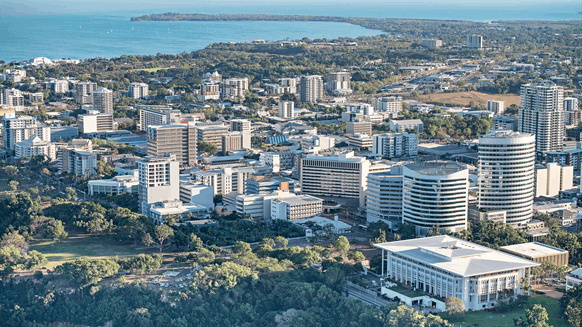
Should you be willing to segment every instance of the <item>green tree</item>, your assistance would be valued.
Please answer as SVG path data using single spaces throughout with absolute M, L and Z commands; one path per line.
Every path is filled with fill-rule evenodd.
M 55 241 L 56 241 L 60 242 L 64 240 L 68 237 L 68 233 L 65 230 L 63 224 L 60 220 L 52 219 L 47 223 L 47 226 L 45 230 L 45 235 L 51 238 Z
M 115 260 L 109 259 L 94 260 L 78 259 L 71 262 L 67 262 L 57 267 L 56 271 L 64 276 L 74 283 L 80 288 L 84 288 L 88 286 L 96 284 L 104 278 L 114 276 L 118 271 L 120 266 Z
M 197 252 L 202 250 L 203 246 L 203 242 L 200 237 L 193 233 L 191 233 L 190 236 L 190 247 L 192 251 L 196 251 Z
M 19 185 L 19 182 L 15 180 L 11 180 L 9 183 L 9 185 L 12 191 L 15 192 L 17 189 Z
M 456 297 L 450 297 L 445 300 L 446 310 L 452 317 L 462 315 L 465 311 L 465 307 L 464 302 L 460 299 Z
M 165 241 L 174 235 L 174 232 L 172 228 L 167 225 L 163 224 L 155 227 L 155 237 L 159 244 L 160 253 L 161 253 L 163 249 L 163 245 Z
M 245 242 L 240 241 L 236 241 L 234 245 L 232 249 L 233 249 L 233 252 L 238 254 L 245 255 L 251 252 L 252 250 L 250 244 Z
M 67 193 L 67 198 L 70 200 L 76 200 L 77 198 L 77 193 L 75 189 L 71 187 L 66 187 L 65 190 L 66 195 Z
M 425 318 L 423 314 L 411 308 L 408 308 L 405 304 L 400 304 L 397 309 L 390 311 L 389 318 L 389 325 L 396 327 L 423 327 L 425 323 Z
M 276 244 L 281 247 L 287 247 L 288 243 L 288 241 L 285 237 L 281 236 L 277 236 L 275 239 Z
M 348 259 L 352 260 L 355 262 L 360 262 L 366 259 L 364 255 L 360 251 L 356 251 L 348 254 Z
M 218 150 L 217 146 L 211 143 L 205 141 L 201 141 L 197 143 L 197 148 L 199 152 L 204 152 L 208 153 L 215 156 Z
M 32 250 L 28 252 L 26 260 L 24 263 L 24 269 L 28 270 L 32 270 L 45 265 L 49 262 L 48 261 L 44 255 L 38 251 L 34 250 Z
M 543 306 L 539 304 L 535 304 L 531 309 L 525 309 L 525 318 L 523 317 L 518 318 L 514 318 L 514 323 L 516 327 L 551 327 L 547 322 L 549 318 L 546 310 Z
M 350 245 L 349 241 L 348 240 L 345 236 L 338 236 L 332 243 L 333 247 L 341 254 L 344 255 L 349 251 Z

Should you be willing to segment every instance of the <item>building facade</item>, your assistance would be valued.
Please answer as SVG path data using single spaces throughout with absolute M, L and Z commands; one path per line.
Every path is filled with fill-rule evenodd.
M 488 100 L 487 103 L 487 111 L 493 112 L 495 115 L 499 115 L 503 114 L 505 110 L 506 102 L 504 101 Z
M 377 134 L 373 136 L 372 149 L 372 153 L 376 156 L 386 157 L 391 158 L 405 156 L 416 156 L 418 153 L 418 134 L 403 132 L 401 133 L 393 133 Z
M 80 134 L 101 133 L 114 130 L 113 114 L 109 113 L 96 113 L 89 114 L 79 115 L 77 119 L 78 125 L 78 130 Z
M 93 92 L 93 103 L 94 109 L 102 113 L 106 113 L 113 114 L 113 92 L 105 88 L 99 88 Z
M 15 144 L 31 138 L 31 137 L 36 136 L 46 142 L 50 142 L 51 138 L 50 127 L 41 123 L 37 122 L 36 118 L 29 116 L 19 116 L 17 117 L 4 117 L 3 121 L 3 134 L 4 148 L 10 150 L 14 150 Z
M 169 108 L 165 109 L 159 109 L 141 108 L 139 112 L 139 123 L 138 128 L 142 131 L 147 131 L 147 127 L 153 125 L 165 125 L 179 122 L 179 118 L 182 113 L 178 110 L 174 110 Z
M 403 99 L 399 96 L 393 96 L 389 97 L 379 97 L 374 99 L 374 107 L 377 111 L 382 112 L 389 113 L 392 118 L 396 118 L 398 114 L 402 111 L 402 105 Z
M 368 175 L 366 203 L 367 222 L 383 221 L 387 223 L 392 227 L 396 224 L 402 221 L 403 183 L 402 166 L 393 166 L 390 171 L 374 173 Z
M 93 82 L 77 82 L 75 85 L 75 100 L 77 104 L 93 103 L 93 92 L 97 90 L 97 84 Z
M 147 98 L 149 94 L 149 88 L 148 84 L 144 83 L 130 83 L 128 86 L 128 96 L 137 99 Z
M 31 159 L 36 156 L 41 156 L 50 161 L 56 160 L 56 149 L 55 145 L 50 142 L 44 141 L 37 136 L 32 136 L 31 138 L 15 144 L 15 158 L 18 159 L 23 158 L 27 158 Z
M 351 73 L 347 72 L 332 72 L 328 76 L 326 87 L 328 92 L 332 94 L 338 94 L 343 95 L 348 94 L 352 92 L 351 85 Z
M 483 37 L 480 35 L 468 35 L 466 41 L 466 47 L 472 49 L 481 49 L 483 46 Z
M 222 151 L 222 135 L 228 133 L 228 127 L 223 125 L 209 125 L 205 126 L 197 126 L 197 142 L 207 142 L 213 144 L 217 147 L 218 151 Z
M 231 132 L 246 132 L 251 133 L 251 123 L 249 120 L 245 119 L 234 119 L 230 121 L 230 128 Z
M 176 155 L 165 155 L 161 156 L 148 156 L 138 162 L 139 190 L 139 213 L 150 216 L 150 209 L 152 205 L 158 202 L 171 201 L 177 201 L 180 197 L 179 174 L 179 163 L 176 159 Z
M 195 125 L 191 124 L 176 124 L 172 125 L 158 125 L 148 126 L 147 131 L 147 152 L 149 156 L 161 156 L 167 154 L 173 154 L 179 165 L 186 166 L 195 166 L 197 163 L 197 130 Z
M 300 80 L 300 101 L 304 103 L 315 103 L 319 101 L 319 100 L 323 98 L 323 80 L 321 76 L 317 75 L 313 75 L 309 76 L 302 76 Z
M 230 151 L 239 151 L 251 148 L 251 134 L 247 132 L 234 132 L 236 133 L 222 134 L 222 152 L 225 154 Z
M 294 118 L 294 102 L 290 101 L 282 101 L 278 103 L 279 111 L 279 117 L 282 118 Z

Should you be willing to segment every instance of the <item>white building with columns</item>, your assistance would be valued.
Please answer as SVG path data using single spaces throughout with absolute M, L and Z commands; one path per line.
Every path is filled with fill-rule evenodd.
M 377 244 L 373 245 L 382 250 L 382 277 L 414 288 L 425 296 L 419 297 L 424 303 L 412 303 L 424 306 L 433 306 L 449 297 L 457 297 L 464 302 L 466 310 L 481 310 L 495 306 L 500 299 L 524 294 L 524 285 L 529 284 L 528 271 L 541 264 L 503 252 L 445 235 Z M 394 294 L 394 290 L 390 289 L 389 281 L 385 280 L 382 284 L 381 294 Z

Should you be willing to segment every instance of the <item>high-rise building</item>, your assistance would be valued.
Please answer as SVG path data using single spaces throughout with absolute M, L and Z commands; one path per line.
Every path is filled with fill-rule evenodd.
M 148 156 L 138 162 L 139 190 L 139 213 L 150 216 L 150 209 L 152 205 L 159 202 L 172 201 L 176 201 L 180 199 L 179 168 L 179 163 L 174 155 L 169 154 L 160 156 Z
M 422 42 L 422 46 L 426 48 L 438 48 L 442 47 L 442 40 L 432 39 L 424 39 Z
M 75 100 L 77 104 L 92 103 L 93 101 L 93 92 L 97 90 L 97 84 L 92 82 L 78 82 L 75 86 Z
M 50 80 L 49 86 L 51 90 L 52 90 L 56 93 L 60 94 L 69 92 L 69 81 L 67 80 L 53 79 L 55 80 Z
M 564 110 L 567 111 L 577 111 L 579 108 L 579 102 L 578 98 L 568 97 L 566 98 L 564 98 Z
M 418 134 L 403 132 L 401 133 L 389 133 L 373 135 L 372 152 L 375 156 L 387 157 L 391 158 L 405 156 L 414 156 L 418 154 Z
M 238 151 L 251 148 L 251 134 L 247 132 L 234 132 L 236 133 L 222 134 L 222 152 L 225 154 L 230 151 Z
M 279 117 L 282 118 L 294 118 L 294 102 L 290 101 L 282 101 L 280 102 L 279 103 Z
M 521 87 L 518 129 L 519 132 L 534 134 L 536 139 L 536 154 L 540 157 L 544 157 L 546 152 L 550 152 L 561 151 L 563 147 L 563 141 L 565 134 L 565 114 L 563 108 L 563 88 L 559 86 L 538 85 L 532 84 L 526 84 Z
M 140 108 L 139 115 L 140 119 L 138 128 L 142 131 L 147 131 L 147 127 L 153 125 L 163 125 L 175 123 L 178 123 L 181 113 L 179 110 L 167 109 L 160 109 Z
M 535 171 L 535 192 L 534 196 L 537 197 L 543 196 L 552 197 L 558 196 L 559 192 L 571 189 L 573 188 L 574 170 L 573 166 L 562 166 L 557 163 L 549 163 L 546 165 L 537 165 Z
M 113 113 L 113 92 L 105 88 L 99 88 L 93 92 L 93 103 L 94 109 L 102 113 Z
M 130 83 L 128 86 L 128 96 L 137 99 L 148 97 L 149 93 L 149 88 L 148 84 L 144 83 Z
M 468 35 L 467 38 L 466 43 L 466 47 L 472 49 L 481 49 L 483 46 L 483 37 L 480 35 Z
M 204 126 L 197 126 L 197 142 L 207 142 L 213 144 L 217 147 L 218 151 L 222 151 L 222 135 L 228 133 L 228 127 L 223 125 L 208 125 Z
M 36 118 L 29 116 L 19 116 L 17 117 L 4 117 L 3 122 L 3 130 L 4 148 L 11 150 L 14 150 L 15 144 L 29 139 L 33 136 L 38 136 L 42 141 L 51 142 L 50 127 L 44 124 L 37 122 Z
M 468 169 L 464 166 L 454 162 L 434 161 L 408 164 L 403 167 L 403 221 L 415 225 L 419 234 L 426 235 L 431 228 L 436 225 L 441 229 L 448 229 L 454 233 L 467 228 L 467 221 L 469 177 Z
M 147 131 L 147 150 L 148 156 L 161 156 L 167 154 L 172 154 L 177 162 L 183 166 L 195 166 L 197 162 L 197 139 L 196 126 L 192 124 L 175 124 L 171 125 L 156 125 L 148 126 Z
M 57 153 L 59 172 L 63 173 L 74 173 L 80 175 L 85 175 L 92 176 L 96 174 L 97 162 L 97 154 L 93 152 L 91 140 L 83 139 L 71 140 L 66 146 L 57 149 Z
M 300 82 L 300 101 L 304 103 L 315 103 L 319 100 L 323 98 L 323 80 L 321 76 L 317 75 L 312 75 L 310 76 L 302 76 Z
M 356 134 L 365 134 L 369 136 L 373 135 L 372 134 L 372 124 L 369 122 L 360 121 L 357 121 L 353 122 L 347 122 L 346 125 L 346 133 L 349 134 L 355 135 Z
M 403 188 L 403 183 L 402 166 L 393 166 L 390 171 L 371 173 L 368 176 L 366 204 L 367 222 L 376 222 L 382 220 L 392 226 L 402 221 L 402 206 L 403 200 L 402 196 Z
M 32 136 L 31 138 L 15 144 L 15 159 L 24 158 L 32 158 L 36 156 L 43 156 L 46 160 L 51 161 L 56 160 L 56 149 L 54 144 L 50 142 L 44 141 L 37 136 Z
M 0 105 L 4 104 L 5 105 L 12 107 L 23 107 L 24 105 L 24 97 L 21 91 L 17 89 L 13 88 L 5 88 L 7 89 L 2 89 L 0 92 Z
M 293 78 L 283 78 L 279 81 L 283 89 L 283 93 L 288 92 L 286 93 L 295 94 L 297 93 L 297 79 Z
M 353 152 L 329 156 L 308 156 L 301 159 L 300 175 L 301 177 L 301 190 L 302 194 L 327 197 L 331 197 L 337 199 L 351 199 L 354 204 L 361 206 L 365 206 L 365 195 L 367 187 L 367 178 L 370 166 L 370 162 L 366 159 L 362 157 L 356 157 Z
M 222 98 L 233 98 L 240 97 L 244 98 L 249 85 L 248 78 L 233 78 L 229 79 L 224 79 L 220 85 L 220 94 Z
M 501 115 L 505 111 L 505 107 L 506 105 L 505 101 L 488 100 L 487 103 L 487 111 L 489 111 L 495 114 L 496 115 Z
M 517 131 L 518 129 L 518 123 L 519 119 L 506 116 L 495 116 L 492 121 L 491 126 L 491 130 L 508 130 Z
M 251 123 L 249 120 L 245 119 L 234 119 L 230 121 L 230 128 L 231 132 L 246 132 L 251 133 Z
M 80 134 L 100 133 L 114 130 L 113 114 L 109 113 L 100 113 L 97 111 L 87 114 L 79 115 L 77 119 L 78 123 L 78 129 Z
M 516 226 L 527 223 L 532 218 L 533 212 L 534 184 L 535 150 L 536 139 L 534 135 L 510 131 L 496 130 L 489 133 L 479 139 L 478 207 L 482 210 L 491 211 L 506 210 L 506 223 Z
M 351 73 L 347 72 L 332 72 L 328 76 L 326 87 L 327 87 L 327 91 L 333 94 L 342 94 L 340 95 L 348 94 L 352 92 L 351 85 Z
M 202 100 L 206 101 L 207 100 L 219 100 L 220 98 L 220 83 L 215 81 L 202 81 L 201 84 L 201 90 L 200 92 Z
M 391 114 L 391 118 L 395 118 L 402 110 L 402 101 L 403 101 L 402 97 L 390 96 L 392 97 L 382 97 L 374 98 L 374 107 L 377 111 Z

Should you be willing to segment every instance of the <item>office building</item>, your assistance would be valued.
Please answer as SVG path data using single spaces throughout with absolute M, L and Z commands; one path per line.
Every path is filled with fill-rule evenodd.
M 441 229 L 446 229 L 453 232 L 458 232 L 467 228 L 468 191 L 469 183 L 468 178 L 469 174 L 466 166 L 453 162 L 433 161 L 431 162 L 412 163 L 403 166 L 403 222 L 408 222 L 415 225 L 419 234 L 426 235 L 430 229 L 437 225 Z
M 563 88 L 559 86 L 526 84 L 521 86 L 518 129 L 519 132 L 534 134 L 536 139 L 536 155 L 541 158 L 548 152 L 562 151 L 563 141 L 565 134 L 564 124 L 565 120 L 563 106 Z
M 382 277 L 404 284 L 411 285 L 429 296 L 421 296 L 423 306 L 436 307 L 443 311 L 446 309 L 444 299 L 455 296 L 463 302 L 466 310 L 481 310 L 494 307 L 500 299 L 508 294 L 512 297 L 525 294 L 525 287 L 530 284 L 531 269 L 541 264 L 523 258 L 446 235 L 437 236 L 378 244 L 373 245 L 382 250 Z M 390 297 L 400 296 L 400 300 L 411 305 L 410 300 L 413 295 L 399 293 L 395 290 L 390 289 L 390 285 L 382 284 L 381 293 Z
M 225 167 L 219 170 L 212 170 L 198 171 L 191 173 L 199 183 L 213 187 L 213 193 L 216 195 L 221 194 L 226 195 L 232 192 L 236 192 L 240 194 L 245 194 L 245 181 L 253 174 L 267 174 L 272 170 L 267 167 L 258 168 L 250 167 L 233 168 L 229 167 Z
M 75 100 L 77 104 L 93 103 L 93 92 L 97 90 L 97 84 L 92 82 L 77 82 L 77 84 L 75 84 Z
M 93 103 L 94 109 L 102 113 L 113 113 L 113 92 L 105 88 L 99 88 L 93 92 Z
M 77 127 L 69 126 L 57 126 L 55 127 L 50 127 L 51 142 L 56 142 L 67 141 L 74 138 L 77 138 L 79 134 L 78 128 Z
M 300 139 L 301 150 L 306 151 L 314 152 L 318 152 L 322 150 L 327 150 L 335 146 L 335 138 L 326 136 L 318 135 L 303 135 Z
M 179 163 L 176 159 L 176 155 L 171 154 L 159 156 L 148 156 L 138 162 L 139 190 L 139 213 L 150 216 L 150 209 L 152 205 L 159 202 L 172 201 L 176 201 L 180 199 L 179 171 Z
M 32 159 L 33 157 L 40 156 L 44 157 L 46 160 L 51 161 L 56 160 L 56 150 L 55 145 L 50 142 L 45 141 L 35 135 L 28 139 L 21 142 L 15 143 L 15 159 L 25 158 Z
M 204 126 L 197 126 L 197 142 L 207 142 L 213 144 L 217 147 L 218 151 L 222 151 L 222 135 L 228 133 L 228 127 L 223 125 L 208 125 Z
M 466 43 L 466 47 L 472 49 L 481 49 L 483 46 L 483 37 L 480 35 L 468 35 L 467 38 Z
M 222 98 L 231 98 L 233 99 L 239 97 L 244 98 L 246 93 L 248 90 L 248 78 L 233 78 L 229 79 L 224 79 L 220 85 L 220 94 Z
M 524 224 L 531 220 L 533 213 L 534 183 L 535 149 L 535 136 L 531 134 L 499 130 L 490 132 L 479 139 L 478 208 L 487 211 L 495 211 L 506 210 L 506 223 L 516 226 Z
M 139 115 L 139 122 L 138 129 L 142 131 L 147 131 L 147 127 L 153 125 L 163 125 L 175 123 L 178 123 L 181 113 L 179 110 L 174 110 L 169 108 L 165 109 L 140 108 Z
M 504 130 L 517 131 L 518 129 L 518 118 L 514 118 L 506 116 L 495 116 L 492 121 L 491 126 L 491 130 Z
M 261 174 L 250 174 L 246 180 L 245 178 L 245 194 L 269 194 L 275 191 L 279 190 L 288 191 L 294 194 L 297 181 L 293 179 L 285 177 L 276 176 Z
M 569 190 L 573 188 L 574 171 L 574 167 L 570 166 L 562 166 L 557 163 L 549 163 L 545 165 L 536 165 L 535 172 L 535 192 L 534 197 L 542 197 L 540 196 L 553 197 L 558 196 L 561 191 Z
M 201 86 L 201 92 L 200 90 L 201 99 L 205 101 L 208 100 L 219 100 L 220 98 L 220 83 L 215 81 L 202 81 Z
M 20 108 L 24 106 L 24 97 L 21 91 L 17 89 L 13 88 L 6 88 L 0 90 L 1 94 L 0 101 L 0 105 L 5 105 L 11 107 Z
M 88 182 L 88 194 L 92 196 L 95 195 L 116 195 L 124 193 L 138 193 L 139 185 L 138 173 L 127 175 L 119 175 L 115 176 L 111 179 L 101 180 L 93 180 Z
M 315 103 L 319 101 L 319 100 L 323 98 L 323 80 L 321 76 L 317 75 L 313 75 L 309 76 L 302 76 L 300 80 L 300 101 L 304 103 Z
M 268 220 L 272 219 L 271 212 L 271 204 L 274 199 L 295 198 L 298 196 L 293 193 L 282 190 L 276 190 L 271 193 L 265 194 L 247 194 L 249 195 L 234 193 L 223 198 L 223 202 L 232 202 L 231 205 L 234 205 L 236 213 L 245 216 L 249 216 L 255 219 L 263 219 Z
M 541 243 L 534 242 L 510 245 L 499 247 L 500 251 L 506 252 L 522 258 L 542 264 L 546 262 L 550 262 L 556 265 L 569 265 L 569 252 L 565 250 Z
M 210 210 L 214 209 L 214 195 L 212 187 L 201 183 L 195 182 L 188 182 L 180 181 L 180 201 L 186 204 L 192 204 L 204 207 L 206 210 Z
M 506 105 L 505 101 L 488 100 L 487 103 L 487 111 L 494 113 L 496 115 L 500 115 L 504 113 Z
M 390 118 L 396 118 L 398 114 L 402 111 L 402 105 L 403 99 L 399 96 L 392 96 L 390 97 L 382 97 L 374 98 L 374 107 L 377 111 L 390 114 Z
M 278 103 L 279 109 L 279 117 L 282 118 L 294 118 L 294 102 L 290 101 L 282 101 Z
M 29 116 L 20 116 L 16 117 L 4 117 L 3 121 L 3 132 L 4 148 L 10 150 L 15 150 L 15 144 L 29 139 L 33 136 L 38 136 L 42 141 L 51 142 L 50 127 L 41 123 L 37 122 L 36 118 Z
M 273 167 L 273 172 L 279 172 L 280 170 L 284 170 L 293 169 L 297 162 L 298 153 L 294 151 L 286 151 L 284 152 L 264 152 L 260 153 L 259 161 L 264 163 L 266 166 Z
M 438 48 L 442 47 L 442 40 L 432 39 L 424 39 L 422 42 L 422 46 L 426 48 Z
M 477 205 L 470 205 L 468 208 L 468 219 L 472 221 L 491 221 L 503 223 L 506 223 L 506 210 L 492 211 L 488 211 L 483 209 L 479 209 Z
M 391 120 L 390 123 L 390 131 L 396 131 L 403 132 L 409 129 L 414 129 L 418 131 L 418 133 L 423 133 L 423 124 L 422 120 L 418 119 L 414 119 L 410 120 Z
M 564 110 L 567 111 L 578 111 L 579 107 L 579 100 L 578 98 L 568 97 L 563 99 L 564 105 Z
M 234 119 L 230 121 L 230 131 L 233 132 L 244 132 L 251 133 L 251 123 L 249 120 L 245 119 Z
M 300 175 L 301 177 L 301 190 L 302 194 L 327 197 L 333 198 L 337 200 L 345 200 L 359 206 L 365 206 L 365 197 L 367 186 L 367 178 L 370 166 L 370 162 L 366 159 L 362 157 L 356 157 L 353 152 L 329 156 L 308 156 L 301 159 Z
M 184 166 L 195 166 L 197 163 L 197 130 L 194 124 L 176 124 L 172 125 L 158 125 L 148 126 L 147 131 L 147 150 L 148 156 L 161 156 L 167 154 L 173 154 L 174 158 L 179 165 Z
M 326 86 L 328 92 L 334 94 L 343 95 L 348 94 L 352 92 L 351 85 L 351 73 L 347 72 L 335 72 L 329 74 L 328 77 Z
M 300 219 L 310 218 L 321 214 L 323 210 L 323 200 L 309 195 L 299 195 L 292 197 L 278 197 L 271 200 L 271 219 L 276 220 L 274 219 L 292 221 Z
M 372 138 L 366 134 L 359 134 L 357 133 L 353 135 L 348 137 L 348 145 L 353 147 L 360 148 L 371 148 L 372 146 Z
M 144 83 L 130 83 L 128 86 L 128 96 L 137 99 L 147 98 L 149 94 L 149 88 L 148 84 Z
M 376 156 L 386 157 L 391 158 L 405 156 L 414 156 L 418 154 L 418 135 L 414 133 L 403 132 L 401 133 L 393 133 L 377 134 L 373 136 L 372 149 L 372 153 Z
M 221 146 L 223 154 L 225 154 L 230 151 L 237 151 L 249 149 L 251 148 L 251 134 L 247 132 L 235 132 L 237 133 L 222 134 L 222 146 Z
M 369 136 L 373 135 L 372 134 L 372 123 L 363 121 L 356 121 L 354 122 L 347 122 L 346 125 L 346 133 L 349 134 L 353 135 L 358 134 L 365 134 Z
M 98 111 L 94 111 L 87 114 L 80 115 L 77 117 L 78 125 L 78 130 L 80 134 L 101 133 L 114 130 L 113 114 L 109 113 L 99 113 Z
M 393 228 L 395 224 L 400 223 L 402 219 L 402 206 L 403 200 L 402 196 L 403 188 L 403 183 L 402 166 L 393 166 L 390 171 L 371 173 L 368 175 L 366 204 L 367 222 L 373 222 L 382 221 L 388 224 Z

